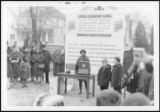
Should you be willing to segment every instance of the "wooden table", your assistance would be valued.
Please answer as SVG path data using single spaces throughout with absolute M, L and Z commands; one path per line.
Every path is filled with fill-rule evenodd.
M 88 75 L 81 75 L 77 74 L 65 73 L 58 73 L 57 75 L 58 79 L 57 86 L 58 91 L 57 89 L 58 94 L 60 94 L 60 85 L 61 83 L 60 82 L 62 78 L 65 78 L 65 91 L 64 92 L 66 95 L 67 91 L 67 80 L 68 78 L 77 79 L 81 79 L 86 81 L 87 83 L 87 91 L 86 94 L 88 99 L 89 97 L 89 92 L 90 80 L 92 79 L 93 80 L 92 91 L 92 95 L 94 98 L 95 88 L 95 75 L 92 74 Z

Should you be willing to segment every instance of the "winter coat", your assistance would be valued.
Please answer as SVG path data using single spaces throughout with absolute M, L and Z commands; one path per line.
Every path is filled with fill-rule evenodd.
M 130 79 L 129 83 L 127 85 L 127 90 L 132 93 L 136 92 L 138 87 L 139 73 L 135 72 L 134 74 L 133 72 L 133 79 Z
M 61 54 L 61 62 L 60 71 L 63 72 L 65 71 L 65 54 Z
M 103 86 L 109 83 L 110 80 L 111 82 L 111 67 L 108 63 L 108 65 L 101 67 L 99 70 L 97 79 L 98 83 L 99 86 Z
M 28 63 L 26 62 L 22 62 L 20 65 L 20 76 L 22 79 L 26 79 L 29 78 L 29 70 Z
M 38 55 L 38 76 L 42 77 L 43 75 L 44 68 L 40 68 L 39 66 L 40 64 L 44 65 L 44 57 L 42 52 L 41 51 Z
M 11 62 L 13 70 L 13 72 L 12 77 L 17 78 L 19 77 L 20 73 L 20 57 L 19 52 L 12 52 L 11 57 Z M 16 61 L 16 62 L 15 63 L 15 61 Z
M 38 71 L 38 54 L 35 52 L 32 53 L 31 62 L 32 63 L 31 66 L 32 64 L 31 69 L 31 75 L 34 76 L 38 76 L 37 69 Z
M 7 77 L 9 78 L 13 76 L 13 70 L 12 65 L 10 60 L 10 56 L 7 56 Z
M 64 63 L 65 59 L 64 54 L 60 54 L 59 52 L 59 54 L 55 52 L 56 53 L 53 53 L 51 58 L 54 64 L 54 70 L 53 74 L 56 75 L 58 74 L 56 73 L 64 72 L 64 65 L 65 61 Z
M 78 73 L 78 63 L 81 61 L 88 61 L 89 63 L 89 74 L 91 71 L 90 62 L 89 58 L 85 55 L 84 57 L 82 56 L 79 57 L 76 63 L 75 69 L 75 73 Z
M 29 52 L 25 52 L 24 55 L 26 58 L 28 63 L 29 62 L 30 64 L 31 58 L 31 53 Z
M 149 88 L 149 92 L 148 97 L 149 95 L 150 100 L 154 100 L 154 78 L 152 74 L 152 77 Z
M 144 79 L 144 87 L 143 92 L 147 97 L 149 93 L 149 89 L 152 78 L 152 74 L 148 73 L 147 73 L 145 78 Z
M 122 65 L 120 64 L 116 64 L 118 65 L 114 65 L 112 71 L 112 78 L 111 83 L 112 87 L 121 87 L 121 83 L 122 73 Z
M 49 72 L 50 70 L 50 66 L 51 56 L 49 51 L 45 50 L 44 52 L 43 50 L 44 59 L 45 69 L 44 67 L 44 72 Z
M 139 92 L 143 92 L 144 86 L 144 82 L 146 81 L 144 81 L 147 74 L 147 71 L 144 69 L 139 71 L 138 85 L 138 90 Z

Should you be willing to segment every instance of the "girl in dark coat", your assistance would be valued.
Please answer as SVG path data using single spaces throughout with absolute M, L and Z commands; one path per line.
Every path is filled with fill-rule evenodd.
M 121 93 L 121 85 L 122 71 L 122 65 L 120 63 L 120 58 L 119 57 L 115 57 L 115 61 L 114 59 L 115 65 L 113 66 L 112 73 L 112 79 L 111 84 L 114 90 L 119 91 L 117 92 Z
M 98 85 L 99 85 L 101 90 L 108 89 L 109 83 L 110 80 L 111 82 L 111 67 L 108 63 L 107 59 L 104 59 L 102 62 L 102 67 L 99 69 L 97 81 L 98 81 Z
M 27 87 L 26 84 L 26 82 L 29 77 L 29 69 L 30 69 L 28 65 L 27 58 L 25 55 L 23 58 L 23 60 L 20 65 L 20 79 L 21 77 L 22 88 Z

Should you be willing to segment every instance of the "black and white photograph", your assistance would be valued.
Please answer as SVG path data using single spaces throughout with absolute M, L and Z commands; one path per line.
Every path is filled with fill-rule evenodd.
M 134 111 L 132 110 L 142 111 L 153 110 L 151 111 L 159 110 L 159 1 L 72 1 L 1 1 L 1 71 L 1 108 L 4 110 L 24 110 L 33 111 L 37 110 L 41 111 L 70 110 L 77 110 L 82 111 L 86 110 L 100 111 L 102 110 L 111 111 L 115 110 L 120 111 Z

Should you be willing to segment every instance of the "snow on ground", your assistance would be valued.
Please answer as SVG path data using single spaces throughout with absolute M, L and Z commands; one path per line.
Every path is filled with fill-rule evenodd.
M 32 105 L 33 99 L 38 95 L 45 92 L 49 92 L 49 84 L 44 83 L 37 85 L 29 81 L 28 82 L 28 87 L 26 88 L 21 88 L 21 84 L 18 84 L 17 88 L 14 88 L 8 89 L 7 95 L 8 103 L 9 106 L 28 106 Z M 61 95 L 63 95 L 65 99 L 64 98 L 65 106 L 95 106 L 96 104 L 96 96 L 100 91 L 99 87 L 98 86 L 96 81 L 95 86 L 95 97 L 91 97 L 93 96 L 91 94 L 88 100 L 86 97 L 86 93 L 84 85 L 84 82 L 83 85 L 83 93 L 82 95 L 78 95 L 79 91 L 78 80 L 76 80 L 75 86 L 73 90 L 67 92 L 67 94 L 64 94 L 64 91 L 61 91 Z M 92 92 L 92 80 L 90 83 L 90 92 Z M 50 73 L 50 78 L 53 78 L 52 71 Z M 122 100 L 124 96 L 122 94 Z M 128 96 L 128 93 L 127 94 Z

